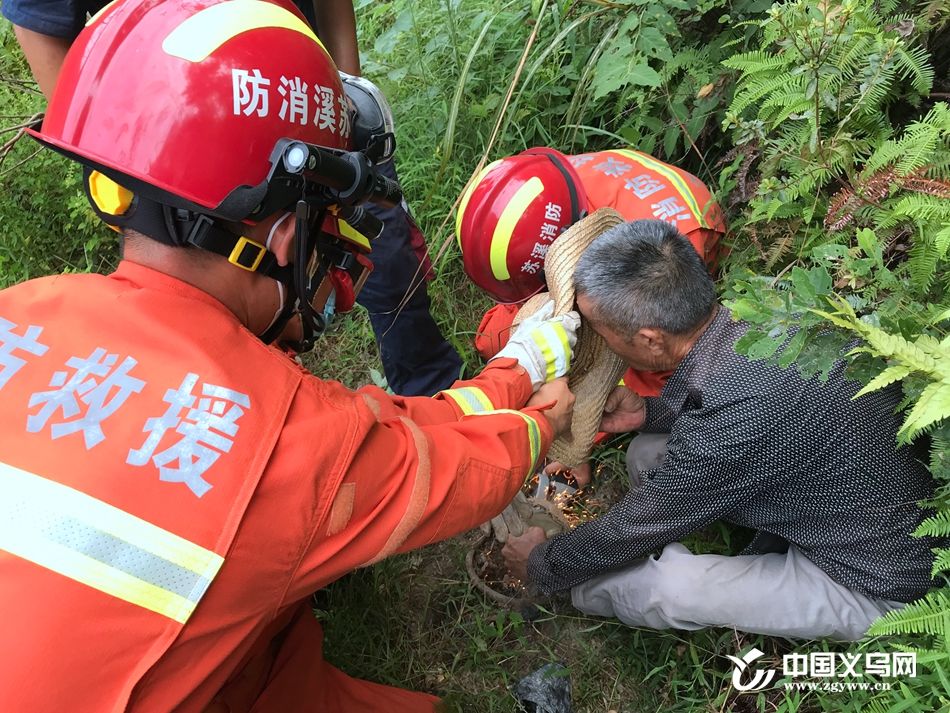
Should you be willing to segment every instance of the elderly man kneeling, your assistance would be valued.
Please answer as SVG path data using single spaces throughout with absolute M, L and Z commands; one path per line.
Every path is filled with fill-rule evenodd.
M 845 378 L 843 362 L 838 362 L 827 381 L 803 378 L 797 370 L 739 356 L 733 346 L 748 328 L 717 302 L 713 283 L 695 250 L 673 226 L 659 221 L 634 221 L 605 232 L 584 253 L 575 272 L 578 307 L 589 323 L 632 368 L 649 371 L 674 370 L 659 397 L 643 399 L 621 387 L 609 399 L 601 428 L 610 432 L 638 431 L 627 452 L 631 491 L 603 516 L 546 542 L 537 528 L 505 547 L 509 565 L 545 593 L 570 589 L 574 606 L 589 614 L 616 617 L 635 627 L 694 629 L 717 626 L 787 637 L 859 639 L 877 617 L 923 595 L 930 588 L 933 540 L 911 536 L 926 514 L 916 503 L 932 495 L 934 485 L 917 447 L 897 447 L 899 384 L 852 400 L 861 385 Z M 678 540 L 719 519 L 757 530 L 755 540 L 738 556 L 693 554 Z

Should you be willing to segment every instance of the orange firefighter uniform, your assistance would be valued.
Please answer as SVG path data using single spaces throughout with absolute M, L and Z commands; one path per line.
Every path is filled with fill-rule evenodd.
M 725 223 L 721 210 L 702 181 L 691 174 L 641 152 L 625 149 L 619 149 L 569 156 L 568 160 L 579 178 L 591 212 L 603 207 L 615 208 L 626 220 L 653 219 L 658 218 L 673 223 L 695 248 L 711 271 L 715 270 L 721 249 L 720 239 L 725 232 Z M 486 312 L 476 333 L 475 348 L 486 359 L 496 354 L 507 341 L 519 305 L 498 304 Z M 629 369 L 624 376 L 624 385 L 642 396 L 658 396 L 671 372 L 646 372 Z
M 352 679 L 322 661 L 320 626 L 304 604 L 311 593 L 354 569 L 459 533 L 494 515 L 508 503 L 551 441 L 550 425 L 535 409 L 521 409 L 531 394 L 530 378 L 514 360 L 495 360 L 478 376 L 432 398 L 397 398 L 371 386 L 356 392 L 309 375 L 283 353 L 260 342 L 219 302 L 185 282 L 125 261 L 112 276 L 72 275 L 39 279 L 0 291 L 0 582 L 0 608 L 5 614 L 0 653 L 0 711 L 46 711 L 432 711 L 437 698 Z

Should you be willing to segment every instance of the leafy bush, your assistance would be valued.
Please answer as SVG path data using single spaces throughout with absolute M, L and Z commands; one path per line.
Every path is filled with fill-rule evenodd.
M 756 21 L 758 49 L 734 56 L 724 63 L 739 72 L 735 95 L 724 121 L 737 143 L 721 185 L 732 193 L 737 241 L 726 282 L 728 303 L 738 316 L 758 326 L 736 346 L 750 357 L 774 359 L 786 366 L 794 361 L 806 374 L 825 373 L 849 341 L 859 336 L 861 346 L 849 351 L 851 374 L 868 382 L 862 394 L 901 380 L 908 412 L 897 439 L 905 443 L 932 433 L 931 470 L 939 486 L 933 503 L 938 513 L 920 528 L 919 535 L 950 535 L 950 470 L 946 467 L 950 433 L 950 341 L 945 330 L 950 316 L 947 263 L 950 244 L 950 106 L 928 99 L 936 75 L 927 47 L 927 16 L 882 15 L 877 4 L 856 0 L 833 5 L 799 0 L 773 6 L 765 19 Z M 941 588 L 915 604 L 878 621 L 870 634 L 912 634 L 907 646 L 918 646 L 923 669 L 914 683 L 868 699 L 868 709 L 935 710 L 949 701 L 950 592 Z M 948 550 L 936 550 L 935 584 L 943 585 L 950 563 Z

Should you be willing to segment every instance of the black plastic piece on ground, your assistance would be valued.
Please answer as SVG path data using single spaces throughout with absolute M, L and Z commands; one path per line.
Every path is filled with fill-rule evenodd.
M 549 663 L 520 680 L 513 688 L 513 692 L 524 713 L 572 713 L 571 696 L 571 683 L 567 667 L 559 663 Z

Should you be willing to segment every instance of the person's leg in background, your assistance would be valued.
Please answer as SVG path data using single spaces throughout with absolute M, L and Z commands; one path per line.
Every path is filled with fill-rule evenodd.
M 402 205 L 391 209 L 368 203 L 368 210 L 384 222 L 383 234 L 374 242 L 370 257 L 374 265 L 374 270 L 360 293 L 358 302 L 368 310 L 379 348 L 384 372 L 390 387 L 396 394 L 408 396 L 433 394 L 448 387 L 459 378 L 462 360 L 452 345 L 445 339 L 430 312 L 430 301 L 427 290 L 427 281 L 432 271 L 422 233 Z M 381 173 L 396 180 L 395 167 L 392 161 L 377 166 Z M 400 309 L 400 305 L 413 285 L 419 286 Z
M 374 241 L 371 256 L 375 268 L 361 291 L 357 301 L 368 310 L 387 382 L 394 393 L 405 396 L 432 395 L 450 386 L 460 376 L 462 361 L 455 349 L 444 337 L 432 317 L 426 283 L 431 275 L 431 266 L 423 236 L 403 205 L 388 209 L 370 203 L 365 207 L 385 224 L 381 236 Z M 337 65 L 349 73 L 360 74 L 353 3 L 345 0 L 294 0 L 314 30 L 325 42 Z M 392 160 L 376 167 L 382 174 L 397 181 L 396 169 Z M 412 285 L 419 285 L 404 305 L 400 306 Z

